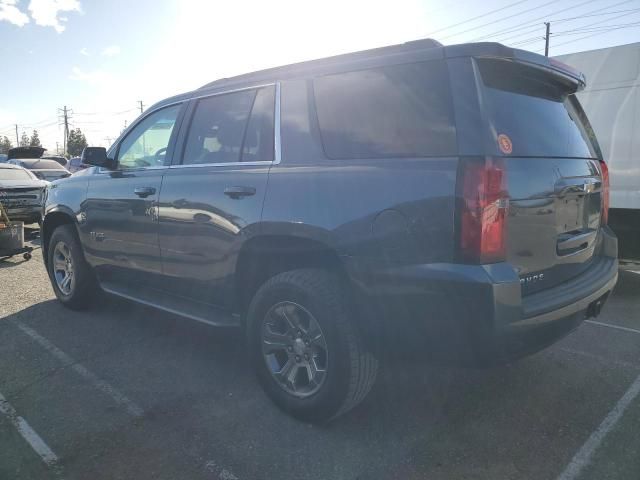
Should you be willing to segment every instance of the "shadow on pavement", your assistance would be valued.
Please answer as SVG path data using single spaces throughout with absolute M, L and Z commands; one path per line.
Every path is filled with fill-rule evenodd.
M 143 407 L 146 416 L 133 428 L 131 422 L 114 430 L 113 424 L 104 427 L 110 436 L 97 436 L 73 454 L 74 458 L 91 458 L 98 450 L 103 459 L 131 474 L 146 467 L 171 471 L 186 457 L 203 466 L 209 458 L 231 469 L 238 478 L 523 478 L 553 478 L 562 470 L 591 429 L 621 393 L 611 386 L 620 382 L 624 390 L 629 373 L 588 359 L 575 358 L 554 347 L 512 365 L 482 370 L 436 367 L 424 363 L 398 360 L 382 365 L 376 385 L 359 408 L 325 426 L 302 424 L 279 411 L 264 395 L 253 376 L 241 330 L 217 329 L 113 298 L 105 298 L 87 312 L 70 312 L 54 300 L 35 304 L 2 320 L 23 322 Z M 637 295 L 640 276 L 623 274 L 615 296 Z M 600 340 L 583 329 L 580 348 L 589 350 L 587 342 Z M 189 478 L 209 478 L 205 472 Z

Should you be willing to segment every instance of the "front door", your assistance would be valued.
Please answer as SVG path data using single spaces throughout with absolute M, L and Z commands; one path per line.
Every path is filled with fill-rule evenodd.
M 91 176 L 84 208 L 85 223 L 83 229 L 87 235 L 86 256 L 89 263 L 93 265 L 101 281 L 108 285 L 112 283 L 151 286 L 159 281 L 161 264 L 158 240 L 157 204 L 164 171 L 168 168 L 172 152 L 173 139 L 176 135 L 176 124 L 181 109 L 181 105 L 174 105 L 154 112 L 143 118 L 124 138 L 116 150 L 117 170 L 101 169 Z
M 189 128 L 184 137 L 183 156 L 175 158 L 174 164 L 165 174 L 160 194 L 159 215 L 159 242 L 163 260 L 164 288 L 172 294 L 207 304 L 225 308 L 231 305 L 237 258 L 243 242 L 254 234 L 260 219 L 270 165 L 274 159 L 274 112 L 276 86 L 266 87 L 212 96 L 193 101 L 185 118 L 190 118 Z

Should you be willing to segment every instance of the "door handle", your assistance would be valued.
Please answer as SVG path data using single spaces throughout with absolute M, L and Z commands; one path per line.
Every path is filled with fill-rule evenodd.
M 563 255 L 587 248 L 591 245 L 596 238 L 597 234 L 597 230 L 589 229 L 590 230 L 583 231 L 576 234 L 570 234 L 570 233 L 559 235 L 557 242 L 557 252 L 559 255 Z
M 239 186 L 234 186 L 230 187 L 226 187 L 223 193 L 233 199 L 238 199 L 242 197 L 251 196 L 255 195 L 256 191 L 255 187 Z
M 154 187 L 136 187 L 134 190 L 135 195 L 136 195 L 142 198 L 145 198 L 151 195 L 155 194 L 156 190 Z

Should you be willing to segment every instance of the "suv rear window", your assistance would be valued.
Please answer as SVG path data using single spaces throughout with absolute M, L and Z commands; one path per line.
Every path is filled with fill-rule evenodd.
M 484 86 L 484 98 L 489 117 L 496 134 L 505 134 L 510 138 L 512 145 L 512 156 L 521 156 L 597 158 L 594 135 L 583 111 L 574 94 L 575 86 L 561 83 L 552 73 L 508 61 L 495 59 L 484 59 L 477 61 Z
M 456 153 L 455 126 L 446 63 L 438 60 L 420 63 L 397 65 L 319 77 L 314 80 L 314 86 L 317 114 L 326 156 L 333 159 L 363 158 L 448 156 Z
M 37 160 L 26 160 L 22 161 L 25 168 L 34 169 L 43 169 L 60 170 L 64 170 L 64 167 L 54 160 L 42 159 Z

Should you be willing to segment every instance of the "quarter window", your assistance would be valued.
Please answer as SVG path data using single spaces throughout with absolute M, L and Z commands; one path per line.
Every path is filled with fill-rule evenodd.
M 430 61 L 421 63 L 397 65 L 319 77 L 313 81 L 318 119 L 323 143 L 327 156 L 334 159 L 365 158 L 443 156 L 456 154 L 456 137 L 447 70 L 445 61 Z
M 165 164 L 166 154 L 170 140 L 181 106 L 175 105 L 152 113 L 139 123 L 125 138 L 119 147 L 118 160 L 119 167 L 125 169 L 155 166 L 161 166 Z

